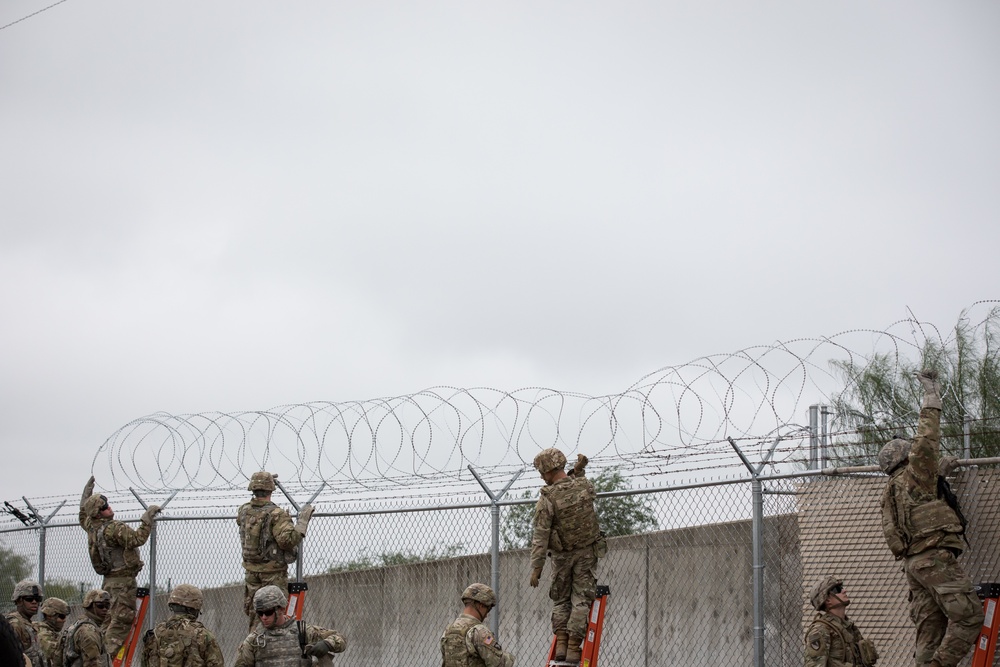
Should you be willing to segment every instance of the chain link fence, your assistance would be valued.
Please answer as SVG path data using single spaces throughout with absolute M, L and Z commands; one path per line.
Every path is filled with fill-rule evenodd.
M 814 581 L 829 573 L 844 577 L 852 602 L 849 614 L 876 644 L 886 667 L 912 664 L 913 630 L 907 614 L 904 576 L 883 543 L 878 508 L 884 477 L 867 473 L 832 476 L 809 470 L 785 474 L 605 493 L 600 498 L 603 525 L 621 534 L 637 527 L 639 533 L 611 536 L 608 556 L 599 563 L 599 581 L 612 589 L 601 649 L 601 664 L 629 667 L 676 664 L 745 667 L 755 664 L 784 667 L 801 664 L 803 627 L 812 616 L 805 593 Z M 551 638 L 547 569 L 537 590 L 530 588 L 526 530 L 534 500 L 516 495 L 492 503 L 482 495 L 471 494 L 432 501 L 343 501 L 333 512 L 316 511 L 302 550 L 301 567 L 309 586 L 305 615 L 311 623 L 339 630 L 349 638 L 348 650 L 336 658 L 339 665 L 438 664 L 440 632 L 460 611 L 459 593 L 472 581 L 496 582 L 500 601 L 489 621 L 497 624 L 500 642 L 524 664 L 543 661 Z M 245 495 L 181 494 L 164 511 L 152 540 L 140 550 L 147 564 L 138 581 L 155 589 L 150 623 L 167 618 L 167 591 L 182 582 L 205 589 L 204 623 L 216 634 L 229 665 L 247 631 L 235 511 Z M 85 533 L 75 522 L 75 502 L 66 504 L 44 527 L 5 524 L 0 530 L 3 565 L 0 595 L 7 601 L 15 579 L 45 571 L 47 595 L 66 598 L 77 617 L 81 595 L 101 583 L 88 562 Z M 970 521 L 970 546 L 962 561 L 975 582 L 1000 580 L 1000 470 L 985 466 L 962 468 L 954 483 Z M 132 497 L 121 495 L 109 498 L 119 517 L 135 522 L 142 508 Z M 498 559 L 494 569 L 492 555 L 496 527 Z

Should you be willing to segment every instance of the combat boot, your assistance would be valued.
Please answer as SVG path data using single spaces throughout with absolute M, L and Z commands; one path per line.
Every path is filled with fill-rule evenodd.
M 579 664 L 581 657 L 581 648 L 583 637 L 576 635 L 569 635 L 568 640 L 565 662 L 575 664 Z
M 555 633 L 556 639 L 554 660 L 561 662 L 566 660 L 568 635 L 566 630 L 560 630 Z

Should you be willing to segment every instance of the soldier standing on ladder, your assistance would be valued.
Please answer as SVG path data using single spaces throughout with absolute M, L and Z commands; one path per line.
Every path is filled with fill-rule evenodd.
M 531 586 L 537 588 L 547 554 L 553 559 L 553 570 L 549 596 L 553 602 L 552 629 L 556 637 L 555 660 L 579 664 L 589 609 L 596 596 L 596 571 L 598 559 L 606 554 L 606 541 L 600 531 L 594 505 L 596 490 L 584 472 L 589 459 L 581 454 L 570 474 L 565 473 L 566 457 L 558 448 L 542 450 L 534 459 L 533 464 L 547 485 L 541 489 L 534 516 L 531 555 Z

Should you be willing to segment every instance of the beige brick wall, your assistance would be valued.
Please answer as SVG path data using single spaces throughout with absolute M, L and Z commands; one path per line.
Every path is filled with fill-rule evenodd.
M 813 583 L 827 574 L 843 577 L 851 602 L 848 615 L 857 623 L 864 635 L 875 643 L 881 655 L 880 667 L 912 665 L 914 631 L 908 615 L 906 582 L 899 562 L 895 561 L 884 542 L 880 517 L 880 498 L 887 477 L 879 475 L 844 478 L 812 478 L 804 480 L 798 486 L 798 516 L 802 570 L 801 590 L 803 630 L 814 614 L 807 598 Z M 960 560 L 974 582 L 1000 580 L 1000 495 L 996 486 L 1000 483 L 1000 469 L 962 469 L 952 482 L 969 522 L 969 547 Z

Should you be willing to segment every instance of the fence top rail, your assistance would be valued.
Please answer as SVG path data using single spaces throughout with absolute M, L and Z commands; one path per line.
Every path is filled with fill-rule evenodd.
M 344 517 L 446 511 L 491 508 L 491 502 L 406 506 L 386 508 L 375 508 L 325 512 L 315 512 L 315 517 Z M 653 494 L 750 483 L 754 479 L 748 475 L 731 479 L 717 480 L 597 493 L 597 498 L 609 498 Z M 814 470 L 803 470 L 759 476 L 758 480 L 763 481 L 815 477 L 831 477 L 880 473 L 878 465 L 837 467 Z M 178 515 L 161 515 L 157 517 L 157 523 L 179 521 L 235 521 L 237 514 L 218 514 L 212 515 L 182 514 Z M 0 534 L 49 529 L 76 527 L 78 522 L 67 522 L 4 527 L 0 528 Z M 1000 465 L 1000 456 L 974 459 L 962 459 L 957 462 L 960 467 Z M 504 499 L 497 502 L 497 506 L 510 506 L 529 505 L 537 502 L 537 498 Z M 125 519 L 123 523 L 137 523 L 139 519 Z

